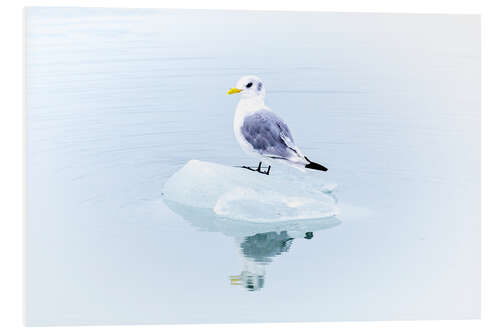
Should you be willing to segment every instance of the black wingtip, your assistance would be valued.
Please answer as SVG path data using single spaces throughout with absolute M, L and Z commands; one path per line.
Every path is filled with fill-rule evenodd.
M 306 165 L 305 164 L 305 168 L 317 170 L 323 171 L 327 171 L 328 169 L 325 167 L 317 163 L 313 162 L 312 162 L 308 160 L 310 163 Z

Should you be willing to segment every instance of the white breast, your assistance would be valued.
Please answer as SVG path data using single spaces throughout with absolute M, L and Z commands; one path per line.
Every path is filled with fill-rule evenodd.
M 265 106 L 263 100 L 260 98 L 244 98 L 240 100 L 237 107 L 234 118 L 233 125 L 234 134 L 237 141 L 245 152 L 253 156 L 257 153 L 244 137 L 241 131 L 242 126 L 245 118 L 253 113 L 264 109 L 271 110 Z

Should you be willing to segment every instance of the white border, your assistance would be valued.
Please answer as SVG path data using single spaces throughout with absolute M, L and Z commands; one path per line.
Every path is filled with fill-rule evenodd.
M 499 98 L 500 93 L 499 48 L 500 19 L 497 1 L 425 0 L 414 1 L 392 0 L 356 0 L 332 1 L 309 0 L 305 1 L 235 0 L 177 0 L 173 1 L 149 0 L 134 1 L 128 0 L 47 1 L 39 0 L 2 3 L 0 29 L 2 45 L 0 68 L 1 83 L 0 98 L 2 120 L 1 125 L 0 154 L 1 158 L 0 199 L 2 216 L 0 237 L 0 331 L 9 332 L 32 330 L 39 332 L 65 331 L 122 332 L 191 332 L 274 331 L 278 330 L 328 332 L 334 330 L 338 332 L 441 332 L 445 331 L 462 332 L 500 332 L 499 315 L 499 263 L 499 227 L 500 221 L 496 190 L 500 188 L 499 175 L 499 115 L 500 111 Z M 482 20 L 482 236 L 482 320 L 470 321 L 416 321 L 394 322 L 354 322 L 275 324 L 135 326 L 107 326 L 27 328 L 23 327 L 23 243 L 24 195 L 24 123 L 23 100 L 23 6 L 59 6 L 153 8 L 182 8 L 320 11 L 325 10 L 341 12 L 449 13 L 456 14 L 482 14 Z

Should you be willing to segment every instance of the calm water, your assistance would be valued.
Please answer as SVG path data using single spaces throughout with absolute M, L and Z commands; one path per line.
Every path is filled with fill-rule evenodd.
M 478 318 L 480 298 L 480 70 L 479 17 L 451 15 L 375 15 L 361 14 L 28 8 L 27 13 L 27 295 L 27 321 L 29 325 L 90 324 L 437 319 Z M 228 224 L 200 211 L 163 202 L 160 190 L 167 179 L 192 158 L 225 164 L 255 164 L 240 149 L 233 137 L 232 124 L 237 98 L 225 94 L 243 74 L 260 75 L 268 89 L 267 104 L 288 122 L 299 146 L 309 157 L 329 167 L 327 174 L 310 174 L 321 182 L 338 184 L 335 195 L 343 209 L 338 219 L 264 226 L 238 222 Z M 273 177 L 289 175 L 289 169 L 276 165 Z

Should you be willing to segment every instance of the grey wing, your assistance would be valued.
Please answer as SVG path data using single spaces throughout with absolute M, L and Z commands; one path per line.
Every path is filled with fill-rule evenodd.
M 244 120 L 241 130 L 242 135 L 251 146 L 258 152 L 263 155 L 274 158 L 282 158 L 286 159 L 290 157 L 298 151 L 293 140 L 293 138 L 287 125 L 280 118 L 270 111 L 262 110 L 247 116 Z

